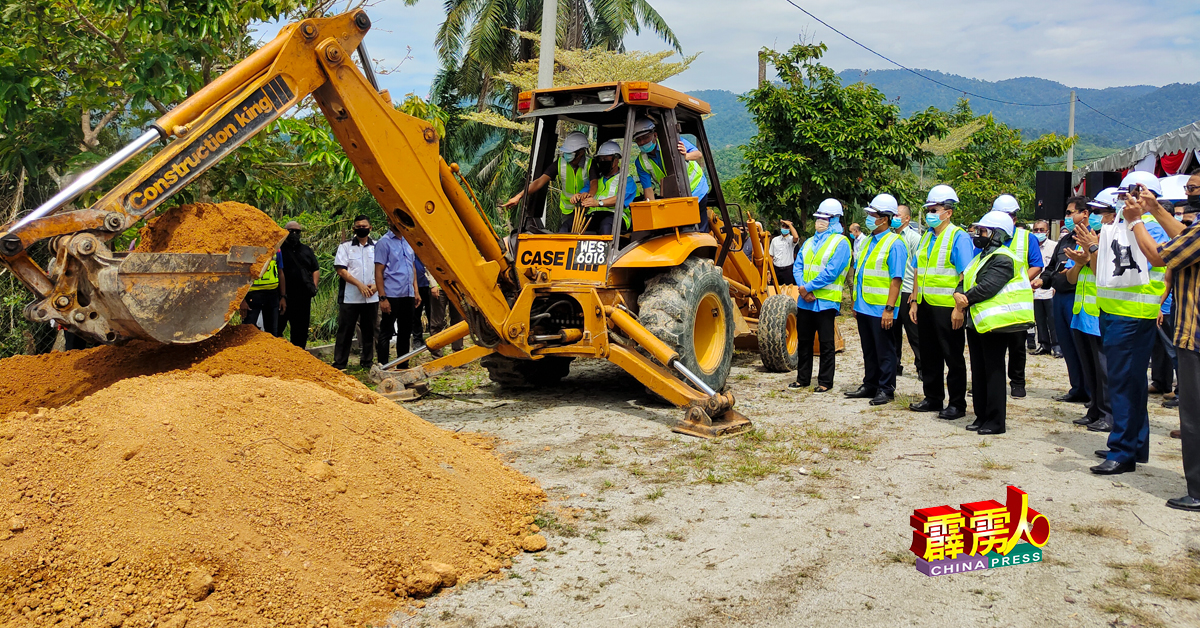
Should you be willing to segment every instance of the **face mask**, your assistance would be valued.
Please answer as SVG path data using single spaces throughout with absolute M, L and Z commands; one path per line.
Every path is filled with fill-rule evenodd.
M 298 244 L 300 241 L 300 233 L 296 232 L 289 232 L 289 233 L 285 241 L 290 244 Z
M 1040 232 L 1034 234 L 1039 243 L 1043 243 L 1046 241 L 1048 234 L 1046 233 L 1040 233 Z
M 643 153 L 650 153 L 654 151 L 656 147 L 656 142 L 652 142 L 645 145 L 640 145 L 639 147 Z
M 1200 209 L 1200 195 L 1189 195 L 1187 198 L 1188 206 L 1194 209 Z
M 1064 228 L 1070 231 L 1074 231 L 1075 227 L 1075 223 L 1072 217 L 1067 217 L 1064 222 Z
M 1099 214 L 1090 214 L 1088 224 L 1089 222 L 1089 228 L 1093 231 L 1099 231 L 1103 225 L 1102 218 Z
M 865 224 L 868 232 L 873 232 L 876 228 L 876 221 L 875 217 L 871 216 L 867 216 L 865 220 Z
M 1113 203 L 1114 207 L 1117 213 L 1121 213 L 1125 205 L 1125 201 L 1119 199 Z
M 781 235 L 788 235 L 789 231 L 789 229 L 787 228 L 781 228 L 780 231 Z
M 370 232 L 370 228 L 360 228 L 356 227 L 354 230 L 355 235 L 360 238 L 367 237 Z
M 892 217 L 890 224 L 891 228 L 900 228 L 903 224 L 901 219 L 898 217 Z
M 575 159 L 576 153 L 574 152 L 565 152 L 561 154 L 565 162 L 570 162 Z
M 930 213 L 926 215 L 926 223 L 928 227 L 936 229 L 942 222 L 940 216 L 936 213 Z
M 819 219 L 815 221 L 815 228 L 818 233 L 822 233 L 826 231 L 830 224 L 829 220 L 823 219 Z
M 972 239 L 975 248 L 982 249 L 986 248 L 991 242 L 990 236 L 975 235 Z

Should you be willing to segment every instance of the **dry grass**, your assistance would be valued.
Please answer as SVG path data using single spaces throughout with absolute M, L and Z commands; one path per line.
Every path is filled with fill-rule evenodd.
M 1014 466 L 1007 464 L 998 463 L 986 457 L 981 464 L 981 467 L 986 470 L 1011 470 Z
M 1096 603 L 1095 607 L 1103 613 L 1117 616 L 1117 621 L 1108 625 L 1125 625 L 1120 623 L 1123 618 L 1132 620 L 1133 625 L 1147 627 L 1157 627 L 1165 625 L 1157 617 L 1138 609 L 1129 606 L 1119 602 Z
M 1105 524 L 1087 524 L 1085 525 L 1077 525 L 1067 528 L 1068 531 L 1079 534 L 1103 538 L 1118 539 L 1124 539 L 1126 535 L 1126 531 L 1122 529 L 1109 526 Z
M 1138 591 L 1145 591 L 1164 598 L 1182 601 L 1200 601 L 1200 556 L 1193 554 L 1179 557 L 1165 564 L 1160 564 L 1148 559 L 1135 564 L 1109 563 L 1107 566 L 1118 571 L 1117 575 L 1109 579 L 1110 584 Z

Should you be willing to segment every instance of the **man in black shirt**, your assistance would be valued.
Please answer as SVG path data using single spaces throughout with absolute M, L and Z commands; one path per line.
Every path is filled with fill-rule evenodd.
M 289 233 L 280 250 L 284 259 L 283 270 L 285 282 L 288 287 L 287 303 L 283 318 L 291 328 L 290 336 L 291 342 L 301 348 L 306 348 L 310 326 L 311 310 L 311 300 L 315 296 L 319 282 L 319 265 L 313 250 L 308 246 L 300 242 L 302 227 L 297 221 L 291 221 L 284 227 Z
M 1040 276 L 1043 286 L 1053 288 L 1055 292 L 1053 299 L 1053 321 L 1056 330 L 1065 330 L 1058 333 L 1058 340 L 1068 371 L 1070 386 L 1069 392 L 1054 398 L 1059 401 L 1086 403 L 1090 400 L 1085 384 L 1083 367 L 1075 344 L 1070 333 L 1074 304 L 1076 286 L 1066 278 L 1066 264 L 1069 260 L 1064 251 L 1076 247 L 1074 235 L 1074 221 L 1071 217 L 1074 213 L 1081 212 L 1086 215 L 1089 198 L 1084 196 L 1074 196 L 1067 200 L 1067 219 L 1065 226 L 1069 232 L 1060 239 L 1050 259 Z

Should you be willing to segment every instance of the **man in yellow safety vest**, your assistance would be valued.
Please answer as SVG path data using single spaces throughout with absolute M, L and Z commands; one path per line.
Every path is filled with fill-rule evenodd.
M 613 234 L 614 208 L 621 206 L 622 219 L 621 224 L 626 231 L 630 228 L 630 205 L 635 195 L 636 184 L 633 177 L 621 162 L 621 147 L 616 141 L 610 140 L 600 146 L 595 157 L 591 179 L 581 192 L 572 198 L 572 203 L 581 205 L 587 213 L 591 222 L 585 233 L 608 235 Z M 618 203 L 618 197 L 623 176 L 625 181 L 624 198 L 623 203 Z
M 796 323 L 799 351 L 796 381 L 788 385 L 790 390 L 806 389 L 811 383 L 813 355 L 811 349 L 814 335 L 819 339 L 820 355 L 815 393 L 828 392 L 833 386 L 835 371 L 835 319 L 841 308 L 843 287 L 851 259 L 851 247 L 848 240 L 830 228 L 832 219 L 843 214 L 843 207 L 839 201 L 831 198 L 823 200 L 814 216 L 816 234 L 804 242 L 790 271 L 799 281 L 799 298 L 796 305 Z
M 286 284 L 281 271 L 282 263 L 282 253 L 277 250 L 276 254 L 266 265 L 261 276 L 252 283 L 250 290 L 245 297 L 243 323 L 257 325 L 261 315 L 262 325 L 260 329 L 277 337 L 282 337 L 283 326 L 280 322 L 281 312 L 286 312 Z
M 647 200 L 654 200 L 663 193 L 660 183 L 666 176 L 665 155 L 660 144 L 654 121 L 647 117 L 642 117 L 635 121 L 633 137 L 637 152 L 636 157 L 630 157 L 635 165 L 638 179 L 643 189 Z M 680 137 L 675 148 L 684 156 L 690 195 L 698 198 L 700 231 L 706 231 L 708 226 L 706 202 L 710 186 L 704 171 L 702 151 L 685 138 Z
M 1045 266 L 1039 242 L 1032 232 L 1022 227 L 1016 226 L 1010 240 L 1005 244 L 1013 251 L 1018 265 L 1032 283 L 1037 283 L 1037 288 L 1042 285 L 1036 279 Z M 1008 356 L 1009 361 L 1008 372 L 1012 397 L 1017 398 L 1026 397 L 1026 382 L 1025 369 L 1026 365 L 1025 338 L 1014 335 L 1009 338 L 1014 344 L 1009 347 Z M 1005 212 L 1016 224 L 1016 216 L 1019 210 L 1019 204 L 1016 198 L 1008 194 L 1002 194 L 993 201 L 992 210 Z
M 539 176 L 534 179 L 525 190 L 520 191 L 501 206 L 508 208 L 514 207 L 524 196 L 541 190 L 552 182 L 557 181 L 560 192 L 558 196 L 557 203 L 560 212 L 559 233 L 566 233 L 570 231 L 575 209 L 572 198 L 587 188 L 591 166 L 591 159 L 588 154 L 589 143 L 586 135 L 578 131 L 574 131 L 567 134 L 560 147 L 560 153 Z
M 1032 288 L 1025 270 L 1006 243 L 1012 238 L 1014 227 L 1013 219 L 1006 212 L 993 210 L 975 224 L 976 232 L 972 243 L 982 251 L 968 266 L 955 293 L 954 322 L 958 325 L 966 324 L 971 363 L 971 378 L 973 385 L 973 407 L 976 419 L 966 428 L 981 435 L 1002 434 L 1006 431 L 1005 353 L 1010 349 L 1015 334 L 1023 341 L 1028 329 L 1035 325 Z M 1016 350 L 1023 355 L 1025 349 L 1022 345 Z

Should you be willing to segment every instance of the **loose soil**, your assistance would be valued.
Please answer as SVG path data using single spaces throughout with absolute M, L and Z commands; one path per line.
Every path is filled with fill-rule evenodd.
M 274 252 L 287 234 L 267 215 L 255 207 L 239 202 L 199 203 L 176 206 L 151 220 L 140 231 L 135 252 L 201 253 L 212 254 L 228 253 L 231 247 L 236 245 L 264 247 Z
M 379 621 L 392 610 L 450 585 L 497 575 L 523 547 L 543 547 L 532 517 L 544 495 L 535 482 L 506 467 L 488 449 L 490 440 L 436 428 L 282 340 L 242 326 L 194 347 L 129 346 L 0 361 L 0 379 L 36 383 L 20 407 L 44 406 L 33 412 L 9 411 L 0 426 L 0 626 L 192 626 L 358 626 Z

